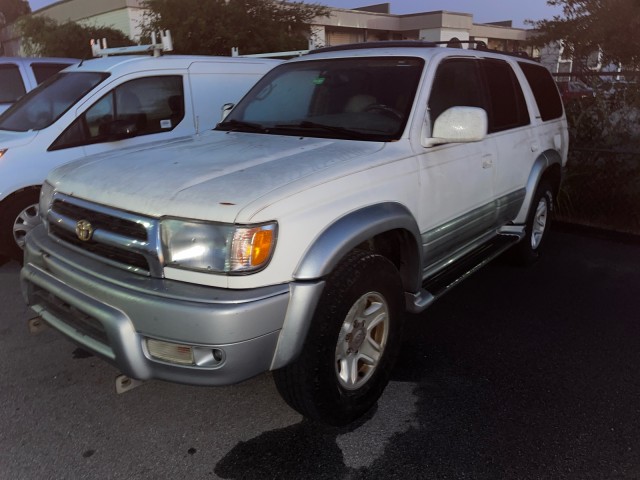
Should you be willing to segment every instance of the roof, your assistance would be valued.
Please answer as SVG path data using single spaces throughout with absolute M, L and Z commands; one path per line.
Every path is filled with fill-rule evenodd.
M 163 69 L 188 69 L 194 62 L 203 63 L 232 65 L 230 64 L 244 65 L 267 66 L 270 68 L 282 61 L 270 59 L 247 58 L 239 57 L 235 58 L 231 57 L 196 55 L 168 55 L 157 57 L 142 55 L 119 55 L 96 58 L 82 61 L 79 65 L 70 67 L 73 71 L 91 71 L 117 73 L 122 70 L 141 70 L 162 68 Z

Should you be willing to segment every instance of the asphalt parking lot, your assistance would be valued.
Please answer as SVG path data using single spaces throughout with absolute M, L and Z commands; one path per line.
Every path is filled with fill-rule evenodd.
M 149 479 L 180 478 L 277 479 L 638 479 L 640 473 L 640 241 L 555 230 L 549 240 L 545 257 L 531 268 L 518 269 L 497 260 L 461 285 L 420 316 L 407 316 L 402 353 L 390 383 L 374 412 L 357 424 L 344 429 L 326 428 L 305 421 L 281 401 L 268 373 L 238 385 L 214 389 L 150 382 L 119 396 L 115 392 L 116 369 L 85 353 L 50 329 L 32 337 L 25 326 L 31 316 L 19 293 L 17 263 L 0 265 L 0 479 Z

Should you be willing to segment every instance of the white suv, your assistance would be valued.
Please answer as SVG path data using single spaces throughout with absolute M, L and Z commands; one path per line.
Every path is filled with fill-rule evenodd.
M 108 152 L 127 147 L 137 147 L 162 140 L 189 135 L 214 127 L 220 117 L 223 104 L 238 101 L 261 76 L 282 61 L 259 59 L 195 56 L 128 56 L 107 57 L 84 61 L 57 74 L 23 97 L 0 117 L 0 255 L 21 259 L 25 234 L 38 223 L 37 208 L 39 189 L 49 170 L 70 161 L 92 154 Z
M 128 377 L 225 386 L 271 369 L 284 400 L 307 417 L 334 424 L 346 424 L 369 410 L 385 387 L 399 349 L 404 312 L 420 312 L 467 275 L 511 246 L 525 263 L 537 257 L 543 245 L 568 148 L 567 125 L 558 91 L 548 70 L 531 60 L 481 50 L 449 49 L 422 42 L 385 42 L 323 49 L 277 66 L 259 81 L 212 133 L 135 153 L 85 159 L 53 171 L 44 186 L 39 209 L 45 224 L 28 235 L 22 281 L 26 301 L 49 325 L 120 368 Z

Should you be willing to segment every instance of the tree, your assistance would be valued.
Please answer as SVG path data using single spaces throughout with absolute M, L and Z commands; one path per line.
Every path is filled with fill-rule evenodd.
M 243 54 L 258 53 L 273 51 L 284 51 L 308 48 L 309 22 L 317 16 L 329 16 L 329 8 L 320 5 L 297 2 L 289 3 L 278 0 L 145 0 L 144 5 L 148 11 L 143 24 L 143 34 L 148 37 L 152 31 L 170 30 L 176 53 L 197 54 L 230 55 L 232 47 L 238 47 Z
M 0 28 L 4 25 L 8 25 L 12 23 L 21 16 L 31 13 L 31 9 L 28 0 L 0 0 Z
M 106 38 L 109 47 L 116 47 L 129 45 L 133 43 L 122 31 L 107 27 L 85 26 L 70 21 L 60 24 L 50 18 L 42 16 L 25 16 L 17 22 L 22 35 L 23 48 L 28 55 L 53 56 L 79 58 L 91 58 L 90 40 Z
M 563 16 L 555 16 L 550 20 L 543 20 L 529 23 L 535 27 L 539 34 L 533 40 L 534 44 L 542 46 L 557 41 L 562 42 L 568 54 L 572 55 L 575 59 L 585 61 L 590 54 L 600 51 L 606 63 L 622 64 L 626 68 L 634 68 L 640 66 L 640 38 L 634 34 L 640 30 L 640 0 L 547 0 L 548 5 L 562 7 Z

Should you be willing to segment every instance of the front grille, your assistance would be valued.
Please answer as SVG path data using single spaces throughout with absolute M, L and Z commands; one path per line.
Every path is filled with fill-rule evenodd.
M 156 219 L 146 217 L 96 204 L 62 194 L 56 193 L 47 217 L 50 234 L 74 248 L 101 259 L 111 265 L 146 275 L 161 276 L 162 270 L 159 253 L 160 249 L 157 242 L 159 225 Z M 93 232 L 90 240 L 81 240 L 76 233 L 76 226 L 81 220 L 90 222 Z
M 52 210 L 60 214 L 75 220 L 88 220 L 96 228 L 106 228 L 115 233 L 133 238 L 137 240 L 147 241 L 147 232 L 144 226 L 133 221 L 128 220 L 112 216 L 61 200 L 57 200 L 53 203 Z
M 79 240 L 75 233 L 72 233 L 56 224 L 50 225 L 50 233 L 62 240 L 86 251 L 114 262 L 135 267 L 147 271 L 149 270 L 149 265 L 146 259 L 143 255 L 125 249 L 103 244 L 93 241 L 86 242 Z

